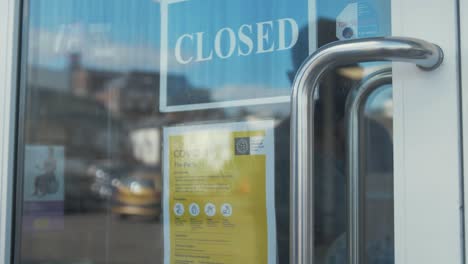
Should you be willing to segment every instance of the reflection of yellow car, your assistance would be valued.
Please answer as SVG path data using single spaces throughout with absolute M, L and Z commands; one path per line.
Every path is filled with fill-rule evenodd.
M 129 177 L 119 180 L 113 180 L 112 184 L 115 189 L 113 196 L 114 203 L 112 207 L 112 212 L 122 217 L 129 216 L 159 217 L 161 212 L 161 178 L 159 174 L 155 174 L 147 171 L 143 171 L 135 173 Z

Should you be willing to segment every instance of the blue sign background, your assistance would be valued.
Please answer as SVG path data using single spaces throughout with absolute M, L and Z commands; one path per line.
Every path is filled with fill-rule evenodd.
M 289 96 L 291 83 L 290 74 L 296 68 L 293 64 L 292 57 L 293 49 L 256 54 L 257 39 L 256 28 L 256 23 L 273 21 L 273 27 L 266 27 L 270 40 L 263 42 L 266 48 L 271 46 L 274 40 L 277 49 L 279 37 L 277 19 L 292 18 L 297 22 L 299 29 L 303 32 L 300 36 L 296 47 L 301 47 L 304 59 L 308 54 L 308 35 L 307 31 L 308 17 L 308 0 L 295 1 L 293 5 L 289 1 L 273 0 L 238 0 L 234 1 L 222 0 L 189 0 L 189 1 L 170 4 L 168 14 L 168 44 L 169 61 L 177 61 L 174 50 L 178 39 L 185 34 L 192 34 L 198 32 L 203 32 L 204 56 L 208 55 L 214 48 L 214 41 L 216 33 L 223 28 L 229 27 L 237 34 L 239 27 L 245 24 L 252 25 L 252 34 L 248 33 L 254 43 L 254 50 L 249 56 L 238 56 L 237 46 L 232 57 L 225 59 L 218 58 L 213 50 L 213 60 L 183 64 L 178 63 L 175 68 L 168 67 L 167 105 L 197 104 L 281 96 Z M 186 57 L 196 56 L 196 39 L 183 41 L 182 54 Z M 221 50 L 226 54 L 230 46 L 226 32 L 221 41 Z M 292 38 L 290 28 L 286 25 L 286 45 Z

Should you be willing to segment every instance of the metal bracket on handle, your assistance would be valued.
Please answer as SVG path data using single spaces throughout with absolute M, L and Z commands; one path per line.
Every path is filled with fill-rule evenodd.
M 362 116 L 364 105 L 371 94 L 376 90 L 384 85 L 392 84 L 392 72 L 391 68 L 385 68 L 369 76 L 348 98 L 346 105 L 347 140 L 348 176 L 348 230 L 347 234 L 348 240 L 348 264 L 361 264 L 365 249 L 361 246 L 362 242 L 361 235 L 363 231 L 361 227 L 362 221 L 361 217 L 362 211 L 360 207 L 361 183 L 361 170 L 360 166 L 361 150 L 360 134 Z
M 335 42 L 324 46 L 308 57 L 298 71 L 293 83 L 291 119 L 291 184 L 290 233 L 290 264 L 313 264 L 314 239 L 313 204 L 314 133 L 314 123 L 315 103 L 313 96 L 320 80 L 324 73 L 333 67 L 371 61 L 397 61 L 414 63 L 424 70 L 434 70 L 443 62 L 443 53 L 439 46 L 419 39 L 399 37 L 388 37 L 384 38 L 374 38 Z

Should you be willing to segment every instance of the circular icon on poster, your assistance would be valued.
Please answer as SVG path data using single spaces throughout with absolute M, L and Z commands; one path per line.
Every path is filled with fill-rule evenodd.
M 225 217 L 230 217 L 232 214 L 232 206 L 228 203 L 226 203 L 221 206 L 221 214 Z
M 216 213 L 216 209 L 215 205 L 211 203 L 207 203 L 205 206 L 204 210 L 206 215 L 210 217 L 214 216 Z
M 176 203 L 174 206 L 174 211 L 175 215 L 180 216 L 182 216 L 184 213 L 184 208 L 183 204 L 179 203 Z
M 235 141 L 235 151 L 236 155 L 248 155 L 250 152 L 250 143 L 249 138 L 236 138 Z
M 191 203 L 189 207 L 189 211 L 192 216 L 198 216 L 200 212 L 200 208 L 198 204 L 195 203 Z

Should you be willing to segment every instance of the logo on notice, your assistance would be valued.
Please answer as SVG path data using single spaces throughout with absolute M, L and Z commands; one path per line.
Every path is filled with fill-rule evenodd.
M 244 137 L 240 138 L 235 138 L 235 154 L 238 155 L 249 155 L 250 153 L 250 138 L 248 137 Z

